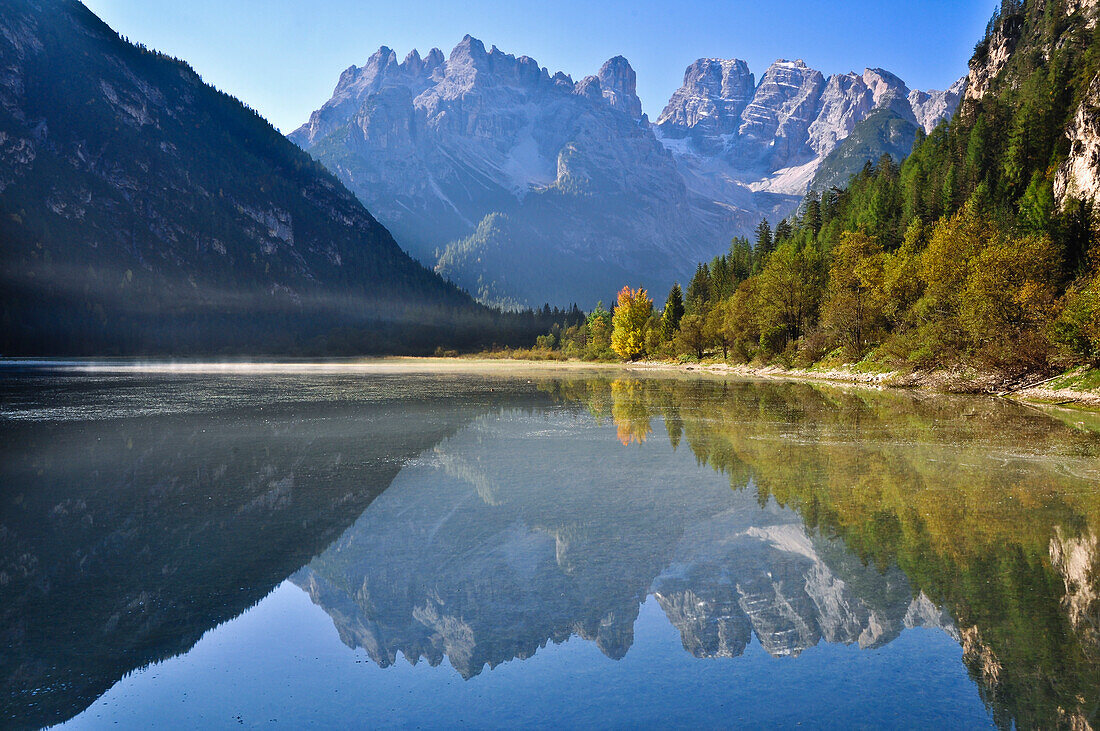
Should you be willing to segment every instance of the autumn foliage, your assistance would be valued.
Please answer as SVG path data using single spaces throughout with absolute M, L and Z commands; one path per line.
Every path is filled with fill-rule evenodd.
M 618 294 L 617 304 L 612 317 L 611 347 L 622 360 L 634 361 L 646 354 L 646 337 L 653 311 L 653 304 L 645 289 L 634 290 L 625 286 Z

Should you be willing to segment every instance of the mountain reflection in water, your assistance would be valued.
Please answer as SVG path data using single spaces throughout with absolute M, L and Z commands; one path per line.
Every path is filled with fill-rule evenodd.
M 43 383 L 6 382 L 0 517 L 0 605 L 5 724 L 31 726 L 63 720 L 82 710 L 128 671 L 189 650 L 203 632 L 247 609 L 288 576 L 330 615 L 342 641 L 386 668 L 401 657 L 436 665 L 446 659 L 463 679 L 578 635 L 615 660 L 630 651 L 640 606 L 652 595 L 693 657 L 739 657 L 754 638 L 772 656 L 795 656 L 820 642 L 882 647 L 910 627 L 935 627 L 962 645 L 964 662 L 998 726 L 1096 726 L 1100 691 L 1100 442 L 1096 434 L 1015 404 L 994 400 L 839 389 L 788 383 L 669 378 L 492 379 L 478 376 L 254 379 L 192 376 L 112 384 L 111 396 L 76 379 L 59 389 L 67 401 L 86 405 L 72 414 L 51 413 Z M 141 415 L 120 406 L 174 394 L 180 413 Z

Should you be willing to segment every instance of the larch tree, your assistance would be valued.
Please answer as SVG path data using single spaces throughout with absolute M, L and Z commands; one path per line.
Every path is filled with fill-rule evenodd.
M 629 287 L 625 287 L 619 292 L 617 304 L 612 316 L 612 324 L 611 347 L 622 360 L 634 361 L 645 355 L 646 329 L 653 311 L 653 304 L 645 289 L 633 290 Z
M 833 250 L 829 281 L 823 313 L 824 324 L 839 341 L 847 343 L 856 358 L 862 357 L 867 340 L 874 337 L 885 324 L 883 293 L 885 278 L 884 268 L 885 256 L 881 244 L 873 237 L 861 232 L 846 232 Z

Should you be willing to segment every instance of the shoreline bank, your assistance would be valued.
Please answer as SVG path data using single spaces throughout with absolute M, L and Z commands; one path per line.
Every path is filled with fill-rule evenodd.
M 1035 376 L 1011 379 L 1002 374 L 948 369 L 932 371 L 867 371 L 844 367 L 805 369 L 790 369 L 775 365 L 757 366 L 711 362 L 677 363 L 666 361 L 640 361 L 624 363 L 568 360 L 544 360 L 475 356 L 462 356 L 458 360 L 473 364 L 522 364 L 560 370 L 584 368 L 619 370 L 637 373 L 692 373 L 762 379 L 771 379 L 858 385 L 872 388 L 913 389 L 936 393 L 968 394 L 994 396 L 1035 405 L 1058 406 L 1100 411 L 1100 388 L 1079 388 L 1062 386 L 1063 382 L 1075 383 L 1075 375 L 1088 373 L 1088 369 L 1080 368 L 1052 377 Z M 409 360 L 436 360 L 415 358 Z
M 1011 380 L 994 373 L 972 373 L 948 370 L 938 371 L 863 371 L 841 367 L 817 369 L 789 369 L 778 366 L 733 365 L 721 363 L 704 363 L 682 364 L 657 361 L 645 361 L 626 365 L 638 370 L 666 370 L 705 371 L 717 374 L 759 378 L 766 378 L 855 384 L 881 388 L 916 389 L 944 393 L 963 393 L 996 396 L 1034 404 L 1077 407 L 1100 411 L 1100 390 L 1060 387 L 1059 382 L 1067 379 L 1072 380 L 1072 374 L 1085 371 L 1080 369 L 1049 378 L 1036 377 Z
M 431 370 L 443 373 L 461 372 L 488 367 L 514 370 L 532 375 L 543 375 L 573 371 L 597 371 L 642 374 L 689 374 L 844 384 L 880 389 L 911 389 L 934 393 L 974 394 L 1000 397 L 1028 404 L 1100 411 L 1100 370 L 1080 368 L 1049 378 L 1039 376 L 1010 379 L 997 373 L 945 369 L 932 371 L 866 370 L 842 366 L 830 368 L 791 369 L 775 365 L 761 366 L 715 362 L 683 363 L 663 361 L 609 362 L 501 357 L 480 354 L 454 357 L 422 356 L 389 356 L 360 358 L 263 360 L 227 358 L 223 359 L 79 358 L 0 359 L 0 371 L 29 368 L 59 369 L 82 373 L 110 373 L 143 372 L 187 374 L 220 372 L 291 373 L 310 371 L 333 372 L 396 372 L 410 365 L 431 366 Z

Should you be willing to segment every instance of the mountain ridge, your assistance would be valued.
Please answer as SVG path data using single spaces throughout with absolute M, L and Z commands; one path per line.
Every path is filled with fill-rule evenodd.
M 205 84 L 186 63 L 126 42 L 84 6 L 69 0 L 15 0 L 0 18 L 0 231 L 3 241 L 2 349 L 5 355 L 250 351 L 280 353 L 350 348 L 360 352 L 431 348 L 447 339 L 460 318 L 492 320 L 472 299 L 412 260 L 345 186 L 241 102 Z
M 338 175 L 395 234 L 407 251 L 485 302 L 515 306 L 534 303 L 609 300 L 624 281 L 640 282 L 656 290 L 691 276 L 684 262 L 707 259 L 726 248 L 731 237 L 748 234 L 762 217 L 779 219 L 796 209 L 822 160 L 874 109 L 888 106 L 916 124 L 931 126 L 954 109 L 957 93 L 912 91 L 894 75 L 880 69 L 827 77 L 800 61 L 776 61 L 757 82 L 744 60 L 700 59 L 688 67 L 684 81 L 654 124 L 644 114 L 636 91 L 637 75 L 623 55 L 610 58 L 599 71 L 576 82 L 563 72 L 552 73 L 530 57 L 510 55 L 467 34 L 447 57 L 434 47 L 423 59 L 415 49 L 402 61 L 384 45 L 363 64 L 343 71 L 330 100 L 287 136 Z M 517 247 L 514 256 L 539 261 L 540 276 L 517 270 L 491 253 Z M 487 215 L 505 215 L 511 227 L 484 225 Z M 472 236 L 486 256 L 455 256 L 470 249 Z M 487 232 L 509 239 L 486 239 Z M 576 269 L 591 274 L 578 280 Z

